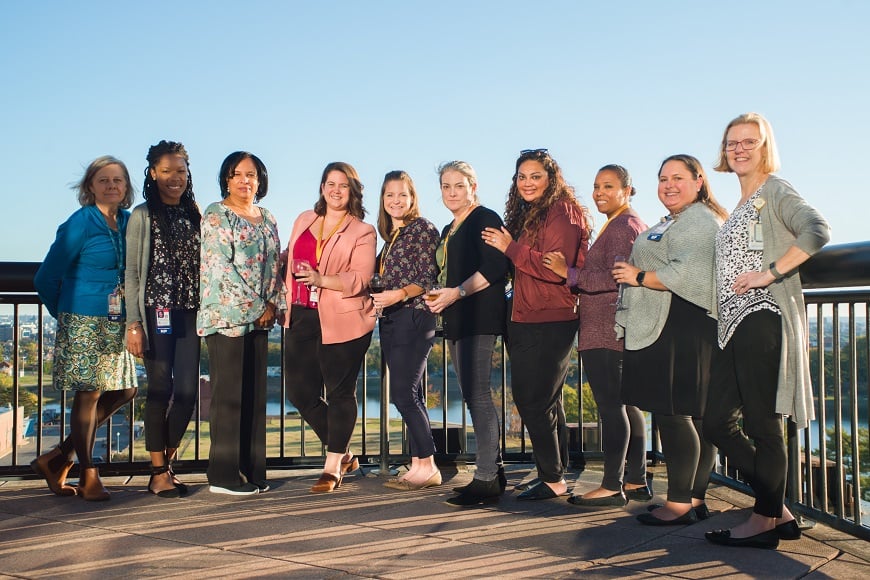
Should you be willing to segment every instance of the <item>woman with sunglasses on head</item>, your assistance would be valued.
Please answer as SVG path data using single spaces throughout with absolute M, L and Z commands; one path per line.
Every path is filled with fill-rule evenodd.
M 183 144 L 164 140 L 149 148 L 143 190 L 146 202 L 133 209 L 127 231 L 125 292 L 132 299 L 127 302 L 127 349 L 133 356 L 143 358 L 148 381 L 144 420 L 146 444 L 151 460 L 151 477 L 148 488 L 151 493 L 163 498 L 176 497 L 187 492 L 187 486 L 179 482 L 172 471 L 171 465 L 196 405 L 200 371 L 199 367 L 201 339 L 196 332 L 196 315 L 199 302 L 200 229 L 201 215 L 193 194 L 188 155 Z
M 624 328 L 625 346 L 623 357 L 622 396 L 624 403 L 651 412 L 658 427 L 667 468 L 668 490 L 666 504 L 650 506 L 649 512 L 636 517 L 644 525 L 682 525 L 694 523 L 709 516 L 705 501 L 706 491 L 717 451 L 702 435 L 703 416 L 710 379 L 710 369 L 718 350 L 715 344 L 716 320 L 714 246 L 715 235 L 727 213 L 714 198 L 706 175 L 699 161 L 690 155 L 678 154 L 664 160 L 659 171 L 658 197 L 669 213 L 660 222 L 638 236 L 633 246 L 630 261 L 615 263 L 613 270 L 614 281 L 625 285 L 622 310 L 616 313 L 616 323 Z
M 31 465 L 55 494 L 63 496 L 77 495 L 88 501 L 110 500 L 110 494 L 102 484 L 93 456 L 97 428 L 136 396 L 137 386 L 134 358 L 124 347 L 125 322 L 124 311 L 125 234 L 134 193 L 128 171 L 123 162 L 111 156 L 102 156 L 91 162 L 76 187 L 81 208 L 59 227 L 56 238 L 34 278 L 34 286 L 51 316 L 57 319 L 53 381 L 56 389 L 74 392 L 70 420 L 70 434 L 58 447 L 36 458 Z M 72 466 L 73 453 L 78 458 L 79 484 L 76 488 L 66 484 L 66 477 Z
M 787 462 L 782 420 L 788 414 L 799 428 L 806 428 L 813 417 L 813 400 L 806 331 L 807 322 L 798 267 L 829 241 L 830 228 L 820 213 L 804 201 L 788 182 L 773 174 L 780 165 L 772 128 L 764 116 L 749 112 L 729 122 L 721 142 L 716 170 L 737 174 L 742 194 L 737 206 L 716 237 L 718 308 L 718 343 L 723 352 L 713 373 L 704 424 L 705 432 L 753 488 L 756 503 L 748 520 L 733 528 L 706 532 L 706 538 L 714 543 L 732 546 L 775 548 L 780 539 L 796 540 L 802 535 L 793 516 L 784 505 Z
M 505 314 L 505 286 L 508 263 L 503 254 L 482 241 L 481 234 L 485 227 L 501 228 L 502 222 L 495 212 L 480 205 L 476 192 L 478 185 L 476 173 L 469 163 L 457 160 L 441 164 L 439 174 L 442 201 L 453 216 L 453 221 L 442 230 L 440 242 L 436 250 L 439 288 L 427 292 L 427 306 L 433 313 L 442 315 L 444 336 L 463 396 L 471 416 L 476 442 L 476 468 L 473 479 L 468 485 L 453 490 L 459 494 L 446 500 L 448 504 L 463 507 L 495 501 L 503 494 L 507 484 L 501 458 L 498 415 L 493 401 L 491 388 L 492 358 L 496 337 L 504 334 Z
M 327 452 L 323 472 L 310 491 L 314 493 L 327 493 L 337 489 L 348 472 L 358 468 L 359 462 L 348 447 L 356 425 L 358 407 L 356 395 L 357 379 L 372 337 L 375 321 L 368 287 L 375 267 L 376 236 L 374 228 L 364 222 L 363 186 L 354 167 L 345 162 L 331 162 L 322 171 L 319 196 L 313 210 L 304 211 L 295 221 L 286 254 L 288 264 L 286 282 L 292 302 L 285 341 L 285 360 L 287 392 L 290 400 L 326 447 Z
M 560 252 L 544 254 L 544 265 L 566 280 L 566 285 L 580 291 L 579 314 L 581 322 L 579 331 L 578 350 L 601 417 L 604 458 L 604 476 L 600 486 L 582 495 L 573 495 L 567 500 L 577 506 L 624 506 L 629 500 L 648 501 L 653 497 L 646 481 L 646 425 L 643 413 L 636 407 L 621 403 L 621 376 L 623 340 L 618 339 L 614 330 L 619 297 L 618 285 L 613 281 L 612 270 L 615 261 L 624 261 L 629 254 L 636 237 L 648 228 L 629 204 L 636 191 L 629 172 L 620 165 L 608 165 L 601 168 L 595 178 L 592 197 L 599 211 L 607 217 L 588 253 L 582 268 L 569 267 Z
M 268 332 L 274 324 L 282 304 L 279 258 L 280 245 L 276 220 L 270 212 L 258 204 L 268 193 L 268 175 L 264 163 L 252 153 L 237 150 L 224 160 L 219 171 L 219 184 L 223 201 L 210 204 L 204 212 L 201 228 L 200 304 L 197 320 L 198 334 L 205 337 L 208 353 L 212 397 L 210 408 L 210 448 L 207 474 L 211 492 L 236 496 L 251 495 L 268 491 L 270 487 L 266 479 L 266 400 Z
M 435 445 L 428 416 L 423 378 L 429 353 L 435 341 L 435 317 L 426 307 L 423 294 L 434 285 L 437 274 L 434 253 L 439 240 L 439 232 L 431 222 L 420 216 L 417 193 L 411 177 L 405 171 L 391 171 L 385 175 L 381 191 L 378 219 L 378 231 L 386 243 L 377 259 L 377 270 L 383 279 L 386 290 L 372 295 L 374 306 L 384 314 L 379 320 L 381 349 L 390 377 L 390 393 L 407 426 L 411 468 L 400 478 L 386 482 L 385 486 L 402 490 L 415 490 L 442 484 L 441 474 L 434 461 Z
M 538 500 L 554 498 L 568 493 L 564 476 L 567 467 L 561 449 L 560 422 L 562 391 L 578 326 L 576 300 L 563 278 L 547 267 L 543 257 L 550 252 L 560 252 L 574 267 L 582 267 L 588 250 L 589 222 L 588 210 L 578 203 L 573 188 L 566 183 L 559 166 L 546 150 L 523 151 L 517 160 L 505 212 L 505 227 L 484 229 L 482 236 L 485 243 L 504 253 L 513 265 L 513 299 L 507 331 L 507 347 L 511 365 L 511 385 L 514 401 L 531 439 L 539 482 L 520 493 L 517 500 Z

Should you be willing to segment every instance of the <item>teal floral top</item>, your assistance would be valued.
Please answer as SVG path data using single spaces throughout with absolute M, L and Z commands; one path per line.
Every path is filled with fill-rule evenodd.
M 283 310 L 281 303 L 281 286 L 279 274 L 279 252 L 280 244 L 276 220 L 269 211 L 261 207 L 262 223 L 256 224 L 238 216 L 221 202 L 210 204 L 203 214 L 201 232 L 200 301 L 197 319 L 197 332 L 201 337 L 217 333 L 231 337 L 242 336 L 256 329 L 255 322 L 265 311 L 267 302 L 274 303 L 279 310 Z

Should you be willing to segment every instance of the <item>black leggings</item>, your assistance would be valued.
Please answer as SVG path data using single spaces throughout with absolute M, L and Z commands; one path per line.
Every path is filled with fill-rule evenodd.
M 355 428 L 358 410 L 356 395 L 357 378 L 372 337 L 372 332 L 350 341 L 333 344 L 323 344 L 319 315 L 316 309 L 294 307 L 291 311 L 291 326 L 285 337 L 285 360 L 287 396 L 330 453 L 346 453 Z
M 676 503 L 691 503 L 692 498 L 704 502 L 710 475 L 715 465 L 716 455 L 716 448 L 702 436 L 703 419 L 687 416 L 654 414 L 658 426 L 667 469 L 668 487 L 667 500 Z

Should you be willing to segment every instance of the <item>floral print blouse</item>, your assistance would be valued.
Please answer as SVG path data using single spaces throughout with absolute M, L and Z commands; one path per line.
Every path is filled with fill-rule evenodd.
M 199 235 L 188 217 L 186 209 L 181 206 L 167 206 L 165 208 L 165 222 L 159 219 L 151 219 L 151 256 L 149 274 L 146 284 L 145 295 L 145 305 L 149 307 L 177 309 L 196 309 L 199 302 L 199 266 L 200 242 Z
M 432 223 L 424 218 L 418 218 L 400 229 L 392 243 L 388 240 L 378 257 L 378 267 L 384 277 L 387 289 L 397 289 L 414 283 L 424 289 L 424 293 L 434 285 L 438 271 L 435 261 L 435 251 L 440 239 L 440 233 Z M 401 306 L 427 310 L 422 295 L 390 307 L 388 312 Z
M 203 214 L 201 232 L 200 305 L 197 319 L 197 332 L 201 337 L 217 333 L 230 337 L 242 336 L 256 329 L 255 322 L 265 311 L 267 301 L 274 304 L 282 311 L 279 270 L 279 254 L 280 244 L 276 220 L 267 209 L 259 207 L 263 220 L 258 225 L 240 217 L 220 202 L 210 204 Z

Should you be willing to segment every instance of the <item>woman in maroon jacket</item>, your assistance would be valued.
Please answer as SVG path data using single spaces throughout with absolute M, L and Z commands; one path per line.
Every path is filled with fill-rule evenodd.
M 634 241 L 647 227 L 630 206 L 630 199 L 636 192 L 628 171 L 620 165 L 607 165 L 599 170 L 594 182 L 592 197 L 597 209 L 607 217 L 588 253 L 583 268 L 569 267 L 561 253 L 544 255 L 544 265 L 567 280 L 566 285 L 580 292 L 580 325 L 578 350 L 601 417 L 604 458 L 604 475 L 601 486 L 582 495 L 572 495 L 568 501 L 578 506 L 624 506 L 628 500 L 650 501 L 652 494 L 646 482 L 646 428 L 643 413 L 636 407 L 621 402 L 621 373 L 623 340 L 617 340 L 615 329 L 615 313 L 619 296 L 617 284 L 613 281 L 612 270 L 615 261 L 625 261 L 630 254 Z
M 573 265 L 582 266 L 587 250 L 589 234 L 587 211 L 576 201 L 573 188 L 565 182 L 560 168 L 545 149 L 522 152 L 517 162 L 505 212 L 505 228 L 486 228 L 482 235 L 484 241 L 505 253 L 514 265 L 514 294 L 507 334 L 507 345 L 511 363 L 513 398 L 533 444 L 539 482 L 519 495 L 518 500 L 534 500 L 555 498 L 568 492 L 564 477 L 565 466 L 560 449 L 558 419 L 562 388 L 567 372 L 571 350 L 578 326 L 578 317 L 575 299 L 561 277 L 546 267 L 542 259 L 547 252 L 561 252 Z

